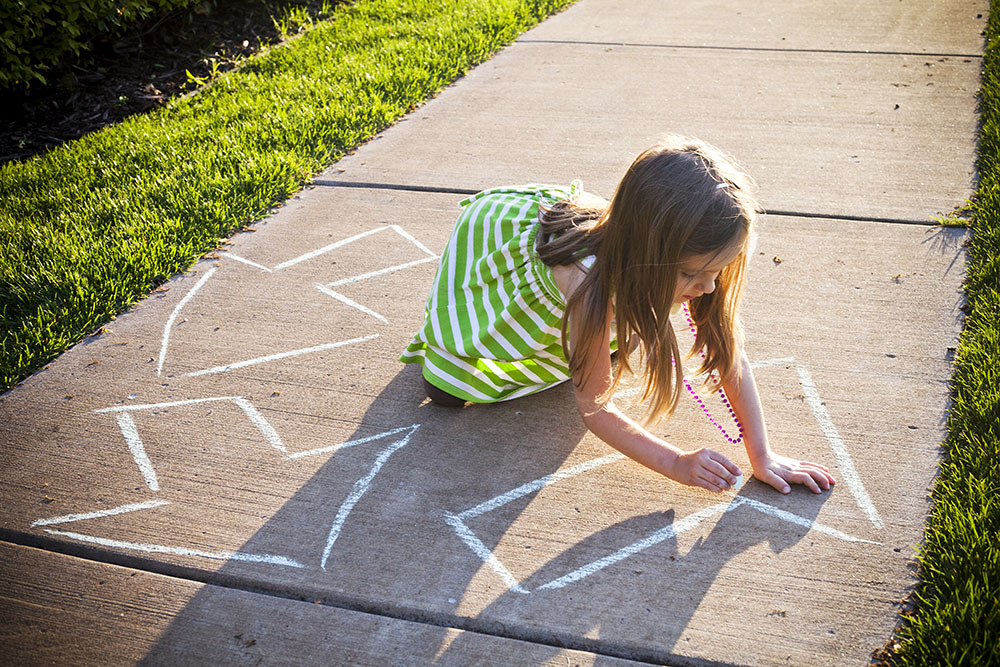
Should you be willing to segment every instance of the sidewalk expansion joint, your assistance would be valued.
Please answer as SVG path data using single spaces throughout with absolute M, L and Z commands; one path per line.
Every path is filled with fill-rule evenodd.
M 26 533 L 6 528 L 0 528 L 0 541 L 95 563 L 123 568 L 214 587 L 358 613 L 399 621 L 460 631 L 561 649 L 584 652 L 599 656 L 674 667 L 733 667 L 734 663 L 674 655 L 667 649 L 589 639 L 581 636 L 537 627 L 517 626 L 500 621 L 425 610 L 408 606 L 387 604 L 314 588 L 291 592 L 274 583 L 253 580 L 245 575 L 206 571 L 121 553 L 103 548 L 64 542 L 47 536 Z
M 477 189 L 401 184 L 366 182 L 355 182 L 317 179 L 309 183 L 314 186 L 372 189 L 394 190 L 416 192 L 462 195 L 476 195 L 481 191 Z
M 781 53 L 824 54 L 861 55 L 902 56 L 922 57 L 971 58 L 982 59 L 982 54 L 970 53 L 926 52 L 891 50 L 839 49 L 763 47 L 712 45 L 669 44 L 606 41 L 576 40 L 535 39 L 518 39 L 515 43 L 534 44 L 555 44 L 641 48 L 675 49 L 692 50 Z
M 794 217 L 833 220 L 838 220 L 862 222 L 924 226 L 934 227 L 940 224 L 933 220 L 923 220 L 900 218 L 894 218 L 841 214 L 821 213 L 797 211 L 790 211 L 771 209 L 765 209 L 765 214 L 769 216 Z
M 481 190 L 475 189 L 440 186 L 413 185 L 409 184 L 341 181 L 325 179 L 316 179 L 310 183 L 314 186 L 387 190 L 430 193 L 447 194 L 469 196 L 477 194 Z M 923 226 L 937 226 L 938 222 L 931 220 L 924 220 L 853 215 L 779 210 L 765 210 L 768 216 L 796 217 L 892 224 L 899 224 Z

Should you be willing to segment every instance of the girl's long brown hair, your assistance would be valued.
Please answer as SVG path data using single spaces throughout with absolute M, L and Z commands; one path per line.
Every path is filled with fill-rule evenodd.
M 643 349 L 643 401 L 649 400 L 648 421 L 656 421 L 673 413 L 683 386 L 678 343 L 669 318 L 682 262 L 687 257 L 721 252 L 737 246 L 740 253 L 718 276 L 715 290 L 692 301 L 689 306 L 698 334 L 689 355 L 706 354 L 698 373 L 723 378 L 738 370 L 738 356 L 743 337 L 737 311 L 744 286 L 750 231 L 758 209 L 748 178 L 721 151 L 695 139 L 672 137 L 638 155 L 621 180 L 610 203 L 569 199 L 543 209 L 538 255 L 549 266 L 572 264 L 590 254 L 597 260 L 568 302 L 562 327 L 563 347 L 569 357 L 571 373 L 585 379 L 586 363 L 584 352 L 602 335 L 607 311 L 613 307 L 620 357 L 611 386 L 600 402 L 609 400 L 625 371 L 633 372 L 626 353 L 638 342 Z M 572 315 L 580 327 L 576 350 L 568 350 L 568 324 Z

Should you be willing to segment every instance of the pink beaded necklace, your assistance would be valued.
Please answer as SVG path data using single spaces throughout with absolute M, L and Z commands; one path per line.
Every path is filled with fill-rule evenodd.
M 718 392 L 722 403 L 729 412 L 732 420 L 738 430 L 738 436 L 734 438 L 730 436 L 721 424 L 714 418 L 709 409 L 687 379 L 682 380 L 686 387 L 711 423 L 717 427 L 725 439 L 734 444 L 741 443 L 743 436 L 743 429 L 739 420 L 729 402 L 724 389 L 720 386 Z M 683 303 L 683 311 L 689 325 L 692 334 L 696 339 L 697 335 L 696 327 L 691 316 L 687 303 Z M 705 360 L 705 355 L 702 351 L 701 356 Z

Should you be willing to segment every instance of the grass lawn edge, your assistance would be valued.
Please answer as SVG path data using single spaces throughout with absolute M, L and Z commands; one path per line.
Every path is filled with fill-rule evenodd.
M 172 101 L 167 107 L 134 117 L 33 158 L 0 167 L 0 388 L 3 393 L 133 305 L 171 277 L 182 272 L 237 231 L 265 217 L 320 172 L 512 42 L 518 35 L 576 0 L 472 0 L 458 4 L 443 0 L 361 0 L 337 7 L 330 18 L 248 60 L 195 93 Z
M 885 663 L 910 667 L 929 665 L 1000 665 L 1000 0 L 991 0 L 979 102 L 981 120 L 976 161 L 979 182 L 969 207 L 971 235 L 967 245 L 967 264 L 965 320 L 957 351 L 951 386 L 952 399 L 939 473 L 932 492 L 932 508 L 918 556 L 918 581 L 895 635 L 876 658 Z

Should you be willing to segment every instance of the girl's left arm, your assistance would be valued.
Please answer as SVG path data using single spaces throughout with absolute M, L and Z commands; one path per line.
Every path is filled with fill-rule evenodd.
M 736 372 L 729 375 L 722 384 L 731 405 L 743 428 L 744 444 L 752 466 L 754 476 L 783 493 L 790 493 L 790 483 L 802 483 L 815 493 L 827 490 L 836 482 L 827 468 L 816 463 L 801 461 L 776 454 L 770 448 L 761 402 L 749 360 L 744 351 L 740 353 L 740 372 L 738 381 Z

